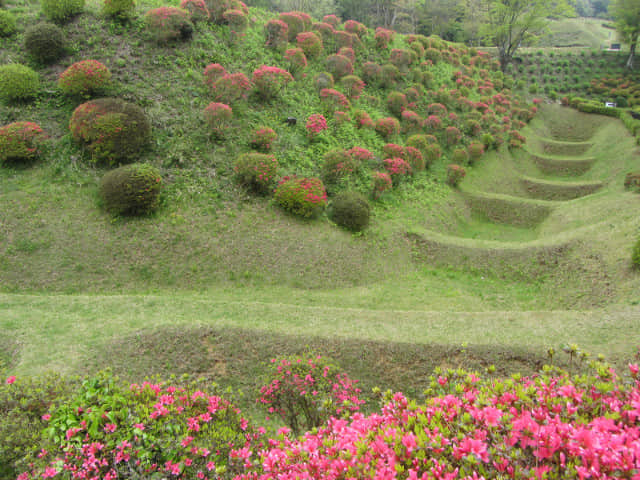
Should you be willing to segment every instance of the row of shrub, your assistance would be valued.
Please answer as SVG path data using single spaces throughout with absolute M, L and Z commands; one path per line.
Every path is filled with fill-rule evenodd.
M 214 384 L 186 379 L 171 383 L 155 380 L 129 385 L 106 373 L 83 379 L 69 379 L 51 375 L 36 378 L 8 377 L 0 387 L 0 472 L 6 478 L 102 478 L 109 479 L 141 477 L 254 480 L 312 478 L 435 478 L 546 478 L 550 479 L 633 478 L 640 468 L 639 444 L 640 432 L 640 383 L 638 363 L 628 364 L 629 374 L 620 377 L 610 366 L 600 361 L 589 361 L 589 370 L 577 376 L 548 365 L 531 378 L 516 374 L 507 379 L 483 378 L 476 372 L 438 368 L 426 382 L 425 398 L 418 402 L 399 392 L 373 390 L 382 398 L 381 407 L 366 406 L 356 382 L 327 358 L 311 354 L 272 359 L 256 401 L 276 422 L 265 427 L 254 425 Z M 572 356 L 578 352 L 571 346 L 566 348 Z

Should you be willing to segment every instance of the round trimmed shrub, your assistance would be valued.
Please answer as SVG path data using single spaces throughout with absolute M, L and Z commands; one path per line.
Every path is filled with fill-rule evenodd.
M 9 37 L 13 35 L 16 31 L 16 21 L 14 16 L 11 12 L 4 10 L 0 10 L 0 37 Z
M 135 0 L 104 0 L 102 11 L 103 15 L 110 18 L 121 21 L 126 21 L 132 18 L 135 13 Z
M 466 170 L 462 166 L 455 164 L 451 164 L 447 166 L 446 177 L 446 183 L 454 188 L 457 187 L 462 180 L 466 175 Z
M 305 32 L 305 18 L 301 14 L 301 12 L 284 12 L 279 15 L 279 20 L 283 22 L 288 26 L 287 31 L 287 40 L 290 42 L 294 41 L 299 33 Z
M 204 109 L 204 119 L 214 136 L 220 139 L 224 137 L 225 130 L 228 126 L 233 116 L 233 112 L 231 107 L 223 103 L 212 102 Z
M 246 98 L 251 88 L 251 84 L 246 76 L 240 72 L 231 74 L 225 73 L 214 82 L 210 86 L 216 100 L 225 103 L 233 103 Z
M 312 218 L 318 216 L 325 208 L 327 201 L 326 191 L 324 185 L 320 179 L 315 177 L 308 178 L 284 177 L 279 183 L 274 195 L 275 201 L 284 209 L 289 212 L 304 218 Z
M 245 32 L 248 26 L 249 22 L 246 14 L 242 10 L 238 9 L 228 9 L 223 14 L 223 19 L 229 26 L 233 34 Z
M 234 167 L 236 178 L 239 184 L 257 194 L 268 194 L 271 190 L 271 186 L 276 175 L 279 165 L 277 159 L 273 155 L 251 152 L 240 156 L 236 162 Z
M 263 99 L 268 100 L 274 98 L 280 93 L 289 82 L 293 81 L 292 75 L 287 71 L 278 67 L 264 65 L 253 71 L 252 78 L 256 93 Z
M 116 98 L 104 98 L 90 101 L 82 104 L 75 109 L 70 120 L 69 127 L 74 140 L 87 146 L 93 157 L 93 161 L 111 164 L 130 162 L 149 143 L 151 136 L 151 129 L 150 124 L 143 110 L 135 105 Z
M 29 100 L 34 98 L 37 94 L 40 88 L 40 84 L 39 75 L 32 69 L 26 66 L 19 64 L 10 64 L 0 66 L 0 98 L 8 102 Z
M 263 151 L 267 151 L 271 150 L 272 145 L 275 140 L 277 140 L 277 133 L 272 129 L 268 127 L 262 127 L 257 129 L 252 133 L 251 138 L 249 143 L 251 147 L 257 150 Z
M 335 54 L 327 57 L 326 62 L 326 67 L 328 72 L 332 74 L 333 78 L 337 81 L 344 77 L 344 76 L 353 74 L 353 65 L 349 58 L 343 55 Z
M 333 222 L 353 232 L 359 232 L 365 229 L 369 225 L 371 208 L 369 203 L 365 197 L 359 193 L 355 192 L 344 192 L 339 194 L 332 200 L 330 210 L 330 217 Z
M 399 69 L 393 64 L 384 64 L 382 68 L 380 80 L 380 86 L 384 88 L 393 88 L 401 76 Z
M 395 91 L 390 93 L 387 97 L 387 107 L 392 114 L 397 117 L 401 117 L 402 111 L 407 107 L 408 103 L 406 96 L 401 92 Z
M 324 161 L 321 172 L 321 178 L 325 184 L 331 186 L 335 185 L 343 178 L 355 172 L 359 166 L 359 161 L 345 150 L 335 149 L 327 152 L 324 156 Z
M 37 61 L 44 64 L 49 64 L 55 62 L 66 55 L 67 43 L 64 32 L 57 26 L 51 23 L 40 23 L 26 30 L 24 44 L 26 50 Z
M 45 139 L 46 135 L 40 126 L 32 122 L 19 121 L 0 127 L 0 165 L 15 163 L 22 163 L 31 161 L 35 159 L 39 156 L 42 143 Z
M 85 0 L 41 0 L 41 7 L 44 14 L 48 19 L 56 23 L 66 23 L 76 16 L 82 13 L 85 5 Z
M 288 63 L 287 66 L 288 69 L 292 75 L 296 76 L 302 72 L 306 68 L 308 63 L 306 56 L 304 52 L 301 48 L 292 48 L 286 50 L 284 56 Z
M 109 84 L 111 74 L 108 68 L 103 64 L 95 60 L 84 60 L 73 64 L 62 73 L 58 80 L 58 86 L 64 94 L 72 96 L 83 96 L 93 94 L 104 90 Z
M 383 138 L 387 139 L 400 134 L 400 125 L 399 121 L 395 118 L 391 117 L 386 118 L 382 118 L 377 120 L 375 124 L 375 128 L 376 132 L 380 134 Z
M 137 215 L 150 213 L 158 207 L 160 194 L 162 187 L 162 179 L 158 170 L 149 164 L 130 164 L 108 172 L 103 178 L 100 184 L 100 195 L 105 209 L 112 214 L 121 215 Z
M 181 0 L 180 7 L 188 11 L 189 11 L 191 20 L 194 24 L 198 22 L 207 21 L 210 19 L 210 14 L 208 9 L 204 0 Z
M 288 40 L 288 33 L 289 29 L 288 24 L 281 20 L 277 19 L 270 19 L 265 25 L 266 46 L 277 50 L 286 47 Z
M 150 10 L 145 14 L 145 22 L 148 30 L 152 38 L 159 43 L 165 43 L 177 40 L 187 40 L 191 38 L 193 31 L 193 25 L 190 20 L 190 13 L 186 10 L 181 8 L 168 6 L 165 6 Z
M 347 75 L 341 79 L 341 85 L 344 89 L 346 96 L 353 99 L 358 99 L 360 96 L 365 86 L 365 83 L 358 76 L 354 75 Z
M 321 72 L 314 77 L 314 84 L 316 88 L 320 91 L 324 89 L 331 88 L 334 86 L 334 80 L 333 75 L 327 72 Z
M 378 86 L 381 82 L 383 73 L 380 65 L 374 62 L 365 62 L 362 66 L 362 75 L 363 79 L 366 83 L 374 86 Z
M 323 49 L 323 44 L 322 40 L 316 33 L 310 32 L 300 32 L 296 37 L 297 44 L 304 52 L 307 58 L 312 59 L 316 58 L 322 53 Z
M 455 148 L 451 155 L 451 161 L 452 161 L 457 164 L 464 164 L 468 162 L 468 154 L 467 149 L 463 148 Z

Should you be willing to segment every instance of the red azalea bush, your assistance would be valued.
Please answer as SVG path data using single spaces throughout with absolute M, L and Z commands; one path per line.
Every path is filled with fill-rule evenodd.
M 440 103 L 433 103 L 428 105 L 427 109 L 430 114 L 435 115 L 446 115 L 448 111 L 445 105 L 444 105 Z
M 234 34 L 245 32 L 248 26 L 249 21 L 247 16 L 242 10 L 238 9 L 228 9 L 223 14 L 223 19 L 229 26 L 231 30 Z
M 323 163 L 321 171 L 321 178 L 326 185 L 333 186 L 337 184 L 341 179 L 356 172 L 360 165 L 360 163 L 357 157 L 351 155 L 346 151 L 338 149 L 327 151 L 323 158 Z
M 331 73 L 335 80 L 340 80 L 342 77 L 353 74 L 353 65 L 349 58 L 343 55 L 335 54 L 327 57 L 325 62 L 326 66 L 328 72 Z
M 422 153 L 419 149 L 407 145 L 404 149 L 404 153 L 403 157 L 409 164 L 414 172 L 423 171 L 426 167 L 426 163 L 424 157 Z
M 73 64 L 60 74 L 58 81 L 58 86 L 63 93 L 67 95 L 74 96 L 87 95 L 97 93 L 104 90 L 109 84 L 111 74 L 108 68 L 103 64 L 95 60 L 84 60 Z
M 424 121 L 424 126 L 427 130 L 431 130 L 433 131 L 441 129 L 442 125 L 442 120 L 436 115 L 429 115 Z
M 162 43 L 180 39 L 185 40 L 191 38 L 193 31 L 193 26 L 190 20 L 190 14 L 187 10 L 177 7 L 165 6 L 148 11 L 145 16 L 145 21 L 147 29 L 151 35 L 157 42 Z
M 356 55 L 354 49 L 349 47 L 343 47 L 338 50 L 337 54 L 342 55 L 348 58 L 351 62 L 351 63 L 355 63 L 356 59 Z
M 311 24 L 310 18 L 308 15 L 301 12 L 282 12 L 278 19 L 287 24 L 288 28 L 287 33 L 289 43 L 290 42 L 294 41 L 299 33 L 301 33 L 310 28 Z
M 455 163 L 456 164 L 464 164 L 468 162 L 468 154 L 467 149 L 463 148 L 455 148 L 451 155 L 451 161 Z
M 203 80 L 206 85 L 212 88 L 216 81 L 227 73 L 226 69 L 221 65 L 217 63 L 207 65 L 203 73 Z
M 374 39 L 375 38 L 377 49 L 387 49 L 389 45 L 393 40 L 395 35 L 395 31 L 387 29 L 380 27 L 376 28 Z
M 382 66 L 382 69 L 380 82 L 380 86 L 387 89 L 393 88 L 400 79 L 402 75 L 398 68 L 394 65 L 389 63 Z
M 386 172 L 380 172 L 378 171 L 373 174 L 373 194 L 374 199 L 378 199 L 384 192 L 389 190 L 393 188 L 393 183 L 390 175 Z
M 204 21 L 208 21 L 210 18 L 210 14 L 208 9 L 204 0 L 181 0 L 180 7 L 186 10 L 190 13 L 190 18 L 193 23 Z
M 391 158 L 396 157 L 403 158 L 404 154 L 404 148 L 398 144 L 389 143 L 383 146 L 383 154 L 387 157 Z
M 344 47 L 355 48 L 361 45 L 359 38 L 356 34 L 340 30 L 334 30 L 333 38 L 338 49 Z
M 251 84 L 246 76 L 241 72 L 231 74 L 226 73 L 216 79 L 210 86 L 212 92 L 216 101 L 224 103 L 233 103 L 246 98 L 251 88 Z
M 442 155 L 442 149 L 438 143 L 433 143 L 426 146 L 423 152 L 422 151 L 425 161 L 427 167 L 431 165 L 437 161 Z
M 266 100 L 272 99 L 280 93 L 289 82 L 293 81 L 293 78 L 289 72 L 280 68 L 272 66 L 266 66 L 264 65 L 254 71 L 252 79 L 256 91 L 260 97 Z
M 512 130 L 508 132 L 509 136 L 509 144 L 510 148 L 521 148 L 523 144 L 525 144 L 527 139 L 516 130 Z
M 334 27 L 327 23 L 321 22 L 313 24 L 313 30 L 319 34 L 323 41 L 324 45 L 328 47 L 333 45 L 334 41 L 333 39 L 335 30 Z
M 204 119 L 209 127 L 211 132 L 214 136 L 222 138 L 224 136 L 226 128 L 228 127 L 233 116 L 233 112 L 231 107 L 223 103 L 211 102 L 204 110 Z
M 289 28 L 288 24 L 281 20 L 277 19 L 270 19 L 265 25 L 266 46 L 277 50 L 286 47 L 288 40 L 288 34 Z
M 347 123 L 351 122 L 351 119 L 349 113 L 344 111 L 335 111 L 333 116 L 334 120 L 336 126 L 340 126 Z
M 380 84 L 383 75 L 382 68 L 380 65 L 374 62 L 365 62 L 362 66 L 362 76 L 365 82 L 368 84 L 376 86 Z
M 341 24 L 341 19 L 337 16 L 334 14 L 328 14 L 330 15 L 325 15 L 323 18 L 323 22 L 328 24 L 334 27 L 335 28 L 339 25 Z
M 358 99 L 360 96 L 365 86 L 365 84 L 358 76 L 354 75 L 347 75 L 341 79 L 340 84 L 344 89 L 346 96 L 352 99 Z
M 294 76 L 296 76 L 302 72 L 306 68 L 308 63 L 307 58 L 304 52 L 301 48 L 292 48 L 286 50 L 284 57 L 287 62 L 288 69 L 290 73 Z
M 296 38 L 297 44 L 304 52 L 307 57 L 311 59 L 315 59 L 322 53 L 323 49 L 323 44 L 322 40 L 316 33 L 312 32 L 303 32 L 298 34 Z
M 314 85 L 319 92 L 326 88 L 332 88 L 335 84 L 333 77 L 330 73 L 326 72 L 321 72 L 314 77 Z
M 376 132 L 380 134 L 383 138 L 387 139 L 400 134 L 400 125 L 399 121 L 395 118 L 391 117 L 387 117 L 376 120 L 375 127 Z
M 466 175 L 466 170 L 462 166 L 455 164 L 450 164 L 447 166 L 446 177 L 446 183 L 453 187 L 457 187 L 462 180 Z
M 401 114 L 401 118 L 403 126 L 404 131 L 409 132 L 421 130 L 424 120 L 419 114 L 412 110 L 403 110 Z
M 272 184 L 275 179 L 279 165 L 277 159 L 272 155 L 254 152 L 244 154 L 239 157 L 234 166 L 235 176 L 239 184 L 252 191 L 259 194 L 265 194 L 270 192 Z
M 308 119 L 305 126 L 307 133 L 309 139 L 313 139 L 328 128 L 326 118 L 321 114 L 311 114 Z
M 271 149 L 273 142 L 277 140 L 277 136 L 276 132 L 272 129 L 268 127 L 262 127 L 257 129 L 252 132 L 250 142 L 249 142 L 251 147 L 257 150 L 264 151 L 268 151 Z
M 353 119 L 355 122 L 357 128 L 369 128 L 374 129 L 374 123 L 369 114 L 363 110 L 359 109 L 353 111 Z
M 40 126 L 33 122 L 19 121 L 0 127 L 0 165 L 32 161 L 38 157 L 41 151 L 41 147 L 44 141 L 47 137 Z
M 394 185 L 398 185 L 404 178 L 412 173 L 411 167 L 407 161 L 401 158 L 396 157 L 394 158 L 388 158 L 383 160 L 384 166 L 386 170 L 391 177 Z
M 394 49 L 391 51 L 390 60 L 391 64 L 395 65 L 400 71 L 406 72 L 411 64 L 412 64 L 415 53 L 410 50 L 404 49 Z
M 368 162 L 373 160 L 374 156 L 373 152 L 361 147 L 353 147 L 347 151 L 348 155 L 354 159 L 360 164 Z
M 327 203 L 327 195 L 324 185 L 320 179 L 315 177 L 307 178 L 299 178 L 286 176 L 281 179 L 274 193 L 275 201 L 284 209 L 289 212 L 304 218 L 312 218 L 318 216 L 324 209 Z
M 147 382 L 125 386 L 106 373 L 84 380 L 76 394 L 46 415 L 48 426 L 45 430 L 41 448 L 30 469 L 19 476 L 20 480 L 51 478 L 97 478 L 108 480 L 123 478 L 166 478 L 180 475 L 184 478 L 205 478 L 211 475 L 232 475 L 240 472 L 250 451 L 259 446 L 261 435 L 255 431 L 232 403 L 220 396 L 203 382 L 194 382 L 184 386 Z
M 350 107 L 350 103 L 346 96 L 340 92 L 333 89 L 325 88 L 320 91 L 320 97 L 324 106 L 331 112 L 337 109 L 348 108 Z
M 344 24 L 344 30 L 352 34 L 354 34 L 361 38 L 367 33 L 367 27 L 363 24 L 354 20 L 347 20 Z
M 634 378 L 630 382 L 617 377 L 611 369 L 599 366 L 596 374 L 571 377 L 568 373 L 549 367 L 534 377 L 515 376 L 506 380 L 482 379 L 477 375 L 460 370 L 437 371 L 431 380 L 427 399 L 419 403 L 408 399 L 401 393 L 386 393 L 381 410 L 367 416 L 355 412 L 350 419 L 331 418 L 325 425 L 300 437 L 280 436 L 255 457 L 252 468 L 236 480 L 317 478 L 317 471 L 326 479 L 350 478 L 365 479 L 400 478 L 413 480 L 494 479 L 597 479 L 634 478 L 640 469 L 639 439 L 640 435 L 640 383 L 637 379 L 638 365 L 630 366 Z

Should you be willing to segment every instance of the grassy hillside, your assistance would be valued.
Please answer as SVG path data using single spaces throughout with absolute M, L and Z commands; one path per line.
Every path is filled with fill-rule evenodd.
M 204 68 L 213 62 L 250 77 L 260 65 L 288 66 L 283 52 L 265 47 L 264 25 L 269 15 L 251 9 L 246 34 L 238 40 L 226 25 L 197 24 L 191 41 L 159 45 L 150 39 L 141 18 L 123 26 L 101 17 L 96 4 L 64 28 L 72 52 L 58 64 L 43 67 L 24 55 L 24 29 L 42 17 L 38 9 L 16 0 L 6 6 L 18 19 L 18 33 L 2 44 L 0 63 L 21 62 L 34 67 L 44 84 L 35 102 L 0 106 L 0 125 L 19 120 L 37 121 L 52 137 L 45 155 L 35 165 L 0 168 L 0 328 L 4 370 L 25 374 L 55 369 L 66 373 L 91 371 L 107 366 L 133 378 L 148 373 L 191 372 L 251 391 L 259 372 L 258 362 L 272 355 L 316 347 L 353 368 L 352 376 L 418 393 L 422 387 L 412 372 L 425 379 L 435 365 L 481 367 L 498 362 L 500 374 L 512 370 L 532 371 L 544 361 L 546 348 L 568 342 L 623 362 L 637 347 L 628 333 L 638 327 L 638 274 L 630 269 L 630 249 L 638 234 L 637 197 L 621 188 L 625 172 L 638 166 L 633 139 L 616 120 L 585 115 L 549 105 L 526 127 L 532 107 L 500 86 L 511 84 L 486 57 L 473 50 L 434 39 L 413 39 L 397 35 L 389 47 L 378 47 L 372 30 L 365 32 L 355 48 L 354 74 L 364 77 L 364 63 L 390 64 L 393 49 L 409 49 L 412 39 L 417 57 L 390 86 L 368 84 L 359 98 L 350 98 L 349 122 L 322 101 L 313 79 L 327 68 L 326 57 L 337 49 L 329 38 L 322 54 L 272 101 L 265 102 L 253 93 L 232 104 L 234 115 L 222 139 L 210 134 L 201 112 L 216 97 L 203 82 Z M 121 97 L 144 108 L 152 123 L 153 143 L 135 159 L 159 167 L 166 185 L 159 212 L 143 218 L 113 217 L 101 208 L 97 184 L 110 167 L 91 163 L 91 153 L 70 138 L 68 120 L 82 99 L 65 97 L 56 86 L 57 76 L 73 61 L 96 59 L 110 68 L 114 81 L 105 94 Z M 237 184 L 234 174 L 235 159 L 250 149 L 251 131 L 266 125 L 279 134 L 272 151 L 280 163 L 279 175 L 321 176 L 325 154 L 333 149 L 367 148 L 374 157 L 328 189 L 330 199 L 341 191 L 356 190 L 368 197 L 374 213 L 368 230 L 354 235 L 332 223 L 326 214 L 308 221 L 282 211 L 270 197 L 255 197 Z M 379 198 L 372 198 L 372 174 L 384 170 L 385 143 L 406 146 L 411 134 L 433 134 L 443 153 L 429 168 L 404 177 Z M 443 126 L 412 129 L 405 119 L 401 133 L 386 140 L 373 129 L 356 127 L 356 110 L 366 111 L 374 121 L 393 116 L 386 99 L 393 90 L 412 97 L 412 108 L 423 121 L 436 114 Z M 446 185 L 446 169 L 458 150 L 486 141 L 487 153 L 472 165 L 463 161 L 467 176 L 458 189 Z M 308 117 L 319 112 L 327 117 L 329 130 L 311 142 L 304 125 Z M 446 126 L 458 128 L 462 137 L 448 145 Z M 157 5 L 142 1 L 137 14 Z M 283 123 L 288 116 L 299 119 L 295 127 Z M 518 135 L 525 134 L 527 143 L 519 149 Z
M 541 47 L 572 48 L 581 48 L 596 49 L 609 48 L 612 43 L 620 43 L 617 39 L 615 30 L 610 23 L 603 19 L 579 17 L 580 18 L 570 18 L 555 20 L 549 23 L 548 35 L 543 36 L 537 46 Z

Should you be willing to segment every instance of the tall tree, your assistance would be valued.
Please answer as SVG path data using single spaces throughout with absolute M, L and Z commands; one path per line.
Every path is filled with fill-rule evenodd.
M 609 10 L 615 22 L 617 32 L 621 40 L 630 45 L 630 53 L 626 65 L 627 69 L 633 69 L 634 65 L 634 58 L 636 47 L 640 33 L 640 0 L 610 0 Z
M 493 45 L 497 47 L 501 67 L 503 71 L 512 60 L 517 49 L 524 43 L 530 42 L 545 31 L 548 17 L 560 15 L 572 11 L 565 1 L 533 0 L 486 0 L 487 20 L 482 29 L 483 35 Z

